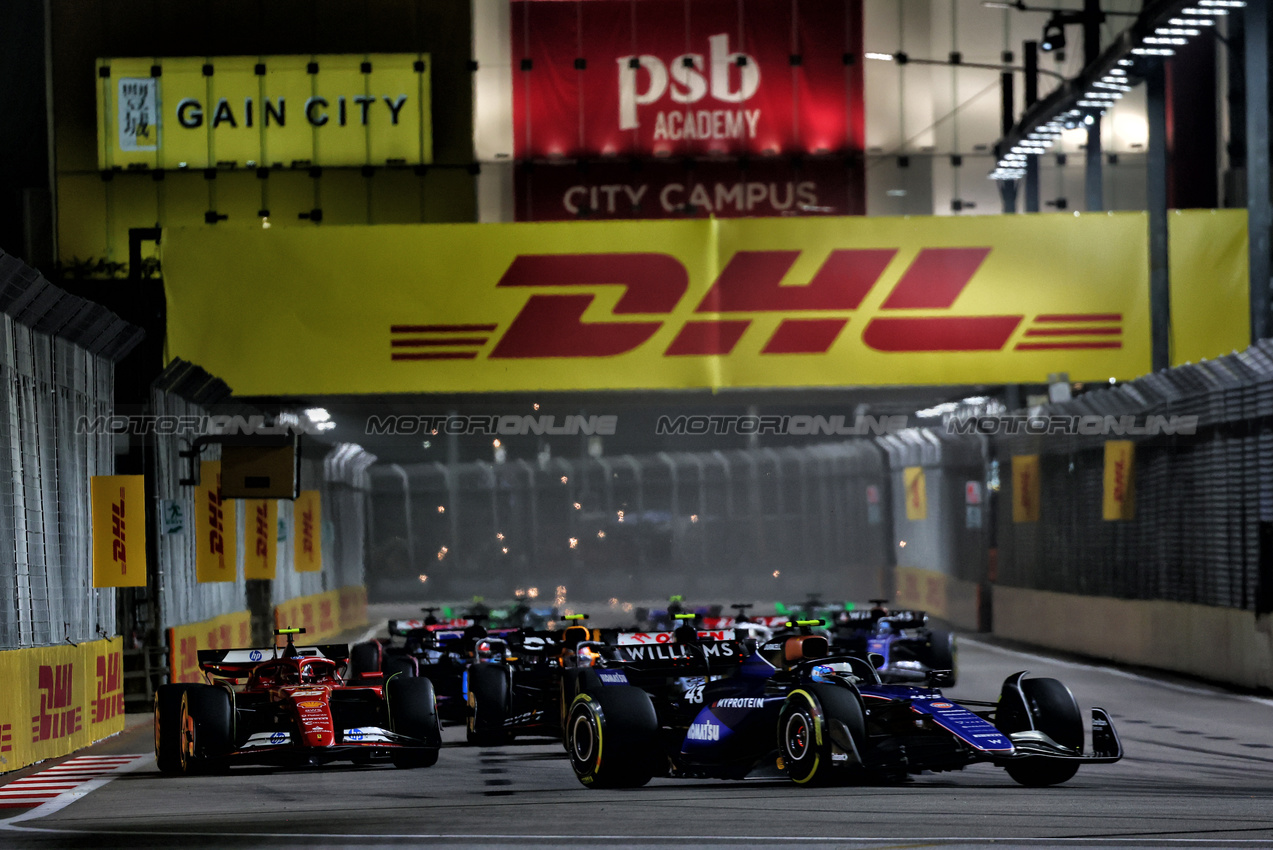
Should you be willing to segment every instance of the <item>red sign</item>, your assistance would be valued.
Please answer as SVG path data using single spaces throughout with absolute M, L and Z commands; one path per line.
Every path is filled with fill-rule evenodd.
M 823 157 L 793 160 L 786 157 L 770 157 L 742 163 L 735 161 L 655 161 L 637 162 L 597 161 L 585 163 L 519 163 L 516 174 L 516 219 L 522 221 L 571 220 L 593 218 L 609 219 L 818 215 L 860 215 L 865 213 L 864 172 L 857 157 Z
M 864 139 L 861 0 L 590 0 L 571 3 L 513 0 L 512 9 L 515 156 L 519 159 L 555 157 L 861 153 Z

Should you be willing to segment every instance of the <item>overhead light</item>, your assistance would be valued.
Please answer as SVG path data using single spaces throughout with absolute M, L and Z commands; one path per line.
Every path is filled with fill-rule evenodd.
M 1200 30 L 1194 28 L 1184 27 L 1160 27 L 1155 30 L 1155 34 L 1161 36 L 1197 36 L 1201 34 Z
M 312 423 L 321 423 L 330 420 L 330 414 L 326 409 L 317 407 L 304 410 L 305 415 Z
M 893 61 L 894 57 L 893 54 L 872 52 L 867 52 L 863 55 L 868 59 L 871 59 L 885 61 Z
M 1174 37 L 1168 38 L 1149 36 L 1143 39 L 1145 44 L 1154 45 L 1174 45 L 1179 46 L 1187 44 L 1187 40 L 1183 38 L 1178 38 Z
M 1131 52 L 1136 55 L 1165 56 L 1175 56 L 1175 51 L 1169 48 L 1143 47 L 1133 48 Z
M 1063 25 L 1058 15 L 1054 15 L 1044 26 L 1042 38 L 1039 45 L 1040 49 L 1048 53 L 1066 48 L 1066 39 Z
M 1174 26 L 1186 26 L 1190 27 L 1203 26 L 1214 26 L 1215 22 L 1213 19 L 1206 17 L 1200 18 L 1171 18 L 1168 23 Z

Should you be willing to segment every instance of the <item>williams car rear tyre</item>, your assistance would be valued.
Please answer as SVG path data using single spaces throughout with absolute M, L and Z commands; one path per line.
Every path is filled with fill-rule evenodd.
M 476 664 L 470 668 L 468 676 L 468 711 L 466 737 L 469 743 L 480 747 L 501 746 L 511 742 L 513 735 L 504 727 L 509 713 L 510 693 L 508 672 L 502 664 Z
M 219 687 L 202 684 L 170 684 L 160 686 L 155 695 L 155 737 L 156 759 L 161 772 L 172 774 L 190 774 L 215 771 L 225 766 L 224 757 L 233 749 L 233 708 L 229 692 Z
M 581 784 L 590 788 L 631 788 L 643 786 L 662 769 L 658 719 L 649 695 L 639 688 L 631 686 L 605 686 L 592 693 L 580 693 L 573 701 L 567 716 L 566 741 L 572 767 Z
M 958 668 L 958 660 L 956 640 L 954 634 L 945 630 L 933 629 L 930 634 L 930 642 L 926 652 L 926 661 L 931 670 L 951 670 L 951 678 L 947 681 L 942 683 L 942 687 L 953 687 L 957 684 Z
M 821 785 L 851 779 L 861 764 L 860 758 L 866 740 L 864 715 L 858 697 L 848 688 L 824 684 L 813 684 L 792 691 L 780 712 L 778 726 L 778 746 L 784 770 L 791 779 L 799 784 Z
M 1047 735 L 1057 743 L 1082 752 L 1084 736 L 1082 715 L 1072 694 L 1066 686 L 1058 680 L 1050 678 L 1037 678 L 1021 680 L 1021 689 L 1035 729 Z M 1078 771 L 1081 762 L 1077 760 L 1031 757 L 1008 762 L 1005 766 L 1007 773 L 1019 784 L 1030 787 L 1041 787 L 1059 784 L 1071 779 Z M 1017 728 L 1002 729 L 1006 732 L 1023 731 L 1029 727 L 1026 718 L 1009 716 L 1009 724 Z
M 441 728 L 437 713 L 435 693 L 431 682 L 424 678 L 396 676 L 386 684 L 388 706 L 392 731 L 418 741 L 420 746 L 391 750 L 391 761 L 396 767 L 409 769 L 427 767 L 436 763 L 441 743 Z

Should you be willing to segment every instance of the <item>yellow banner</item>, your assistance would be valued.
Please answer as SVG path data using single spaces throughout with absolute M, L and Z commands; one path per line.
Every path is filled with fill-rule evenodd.
M 122 475 L 118 476 L 92 476 L 91 481 L 93 562 L 93 586 L 98 588 L 111 587 L 144 587 L 147 583 L 145 501 L 144 475 Z
M 275 576 L 277 556 L 278 501 L 271 499 L 257 500 L 245 500 L 245 578 L 273 580 Z
M 101 59 L 97 60 L 98 160 L 100 169 L 135 168 L 174 169 L 416 165 L 432 162 L 429 54 L 354 54 L 304 56 L 261 56 Z
M 925 520 L 927 515 L 926 479 L 924 469 L 920 467 L 906 467 L 903 471 L 903 479 L 905 490 L 907 519 L 912 521 Z
M 294 567 L 296 572 L 316 572 L 322 569 L 321 536 L 321 499 L 319 491 L 303 490 L 293 504 L 293 523 Z
M 77 646 L 58 646 L 0 652 L 0 680 L 6 684 L 0 691 L 0 772 L 14 770 L 34 762 L 67 754 L 124 729 L 122 639 L 114 638 L 83 643 Z
M 200 484 L 195 488 L 196 576 L 200 583 L 235 581 L 237 574 L 237 522 L 235 502 L 222 499 L 220 492 L 220 461 L 202 461 L 200 465 Z
M 197 651 L 203 649 L 247 648 L 251 646 L 251 618 L 249 612 L 243 611 L 223 615 L 203 621 L 168 628 L 168 642 L 170 654 L 170 682 L 204 682 L 204 677 L 198 666 Z
M 1040 493 L 1039 459 L 1037 455 L 1012 456 L 1013 508 L 1013 523 L 1038 522 L 1040 513 L 1039 497 Z
M 338 634 L 346 628 L 351 628 L 362 624 L 351 622 L 348 626 L 343 621 L 341 603 L 341 590 L 334 590 L 318 594 L 296 598 L 282 603 L 275 607 L 275 618 L 276 628 L 305 628 L 304 642 L 310 644 L 319 642 Z
M 1171 365 L 1197 362 L 1246 348 L 1250 341 L 1249 318 L 1250 314 L 1247 217 L 1244 209 L 1173 211 L 1169 217 L 1171 336 Z
M 1111 521 L 1134 519 L 1134 442 L 1127 440 L 1111 440 L 1105 442 L 1104 461 L 1104 477 L 1102 515 L 1104 520 Z

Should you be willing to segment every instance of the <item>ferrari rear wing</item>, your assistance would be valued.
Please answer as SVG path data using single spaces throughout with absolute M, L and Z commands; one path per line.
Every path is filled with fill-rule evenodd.
M 201 669 L 211 674 L 229 678 L 243 678 L 249 675 L 254 668 L 264 662 L 273 660 L 276 656 L 274 648 L 237 648 L 217 650 L 198 650 L 198 661 Z M 339 665 L 343 665 L 348 662 L 349 652 L 346 644 L 330 644 L 296 647 L 295 652 L 304 657 L 319 657 L 331 659 Z

